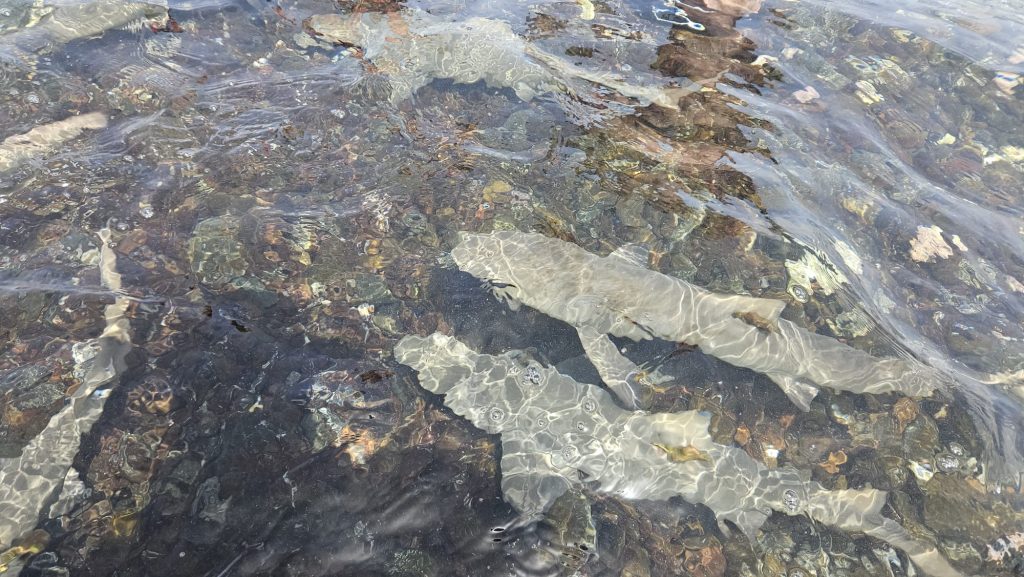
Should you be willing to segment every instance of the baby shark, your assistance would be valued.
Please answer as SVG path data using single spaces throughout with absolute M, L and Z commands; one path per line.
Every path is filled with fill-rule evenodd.
M 550 93 L 581 94 L 580 80 L 603 86 L 635 100 L 642 106 L 653 104 L 676 109 L 679 98 L 695 90 L 691 87 L 657 87 L 632 85 L 608 73 L 588 71 L 544 51 L 522 39 L 503 21 L 477 17 L 455 22 L 448 22 L 418 10 L 409 9 L 395 14 L 367 13 L 348 15 L 332 14 L 314 15 L 304 22 L 305 29 L 319 39 L 332 43 L 360 47 L 365 59 L 386 76 L 391 86 L 390 102 L 394 104 L 407 100 L 420 88 L 437 79 L 450 79 L 457 83 L 471 83 L 483 80 L 490 87 L 511 88 L 521 100 L 530 100 L 539 94 Z
M 81 441 L 101 415 L 108 395 L 103 393 L 105 387 L 114 383 L 125 368 L 125 358 L 131 349 L 130 323 L 127 314 L 130 301 L 126 296 L 118 296 L 104 310 L 105 328 L 99 336 L 76 347 L 75 356 L 83 359 L 76 371 L 81 377 L 81 383 L 68 398 L 64 406 L 24 448 L 20 456 L 0 458 L 0 547 L 11 545 L 12 541 L 27 535 L 39 522 L 40 516 L 67 506 L 70 498 L 61 492 L 67 483 L 80 482 L 72 465 Z M 116 269 L 116 253 L 112 246 L 110 228 L 99 230 L 100 279 L 105 288 L 121 295 L 121 276 Z M 4 552 L 15 557 L 31 552 L 23 543 Z M 13 561 L 0 556 L 0 565 Z
M 89 2 L 55 6 L 28 26 L 12 33 L 2 36 L 4 48 L 12 49 L 22 62 L 30 63 L 34 54 L 47 52 L 73 41 L 102 35 L 109 30 L 140 25 L 151 18 L 161 22 L 167 19 L 167 8 L 156 4 L 118 0 L 94 0 Z M 0 60 L 6 55 L 0 50 Z
M 603 258 L 570 243 L 533 233 L 502 231 L 489 234 L 463 234 L 451 255 L 461 269 L 492 285 L 494 293 L 514 307 L 524 304 L 575 327 L 585 351 L 607 386 L 630 408 L 637 408 L 643 372 L 618 351 L 608 335 L 636 340 L 657 339 L 699 346 L 702 351 L 731 364 L 761 372 L 774 381 L 797 406 L 806 411 L 821 386 L 858 393 L 898 392 L 911 396 L 927 396 L 936 388 L 934 374 L 902 358 L 877 358 L 829 337 L 813 333 L 779 316 L 786 304 L 780 300 L 718 294 L 646 268 L 647 253 L 629 245 Z

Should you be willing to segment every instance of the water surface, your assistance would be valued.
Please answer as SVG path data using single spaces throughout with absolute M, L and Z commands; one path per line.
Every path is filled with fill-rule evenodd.
M 872 487 L 890 492 L 884 513 L 939 549 L 965 575 L 1020 575 L 1024 566 L 1021 407 L 1024 354 L 1024 135 L 1022 7 L 1011 2 L 692 2 L 556 2 L 171 0 L 166 7 L 106 2 L 100 15 L 75 1 L 9 1 L 0 8 L 0 111 L 5 149 L 0 180 L 0 481 L 18 515 L 0 522 L 1 563 L 24 575 L 915 575 L 905 555 L 870 537 L 775 513 L 753 540 L 683 500 L 633 501 L 579 488 L 558 501 L 541 520 L 523 518 L 501 495 L 500 442 L 452 412 L 391 355 L 403 336 L 444 331 L 485 355 L 517 350 L 584 383 L 601 382 L 570 326 L 526 307 L 513 312 L 449 258 L 460 231 L 533 230 L 603 255 L 631 242 L 647 248 L 647 267 L 716 292 L 785 300 L 783 318 L 879 357 L 901 357 L 937 370 L 942 389 L 927 399 L 823 391 L 802 413 L 767 378 L 670 342 L 616 340 L 628 358 L 670 377 L 650 400 L 650 412 L 709 411 L 714 442 L 740 447 L 767 467 L 794 466 L 828 489 Z M 418 32 L 451 33 L 476 17 L 508 30 L 479 45 L 479 57 L 500 66 L 494 47 L 529 46 L 523 67 L 551 54 L 565 65 L 529 88 L 457 82 L 432 60 L 445 45 L 410 42 Z M 331 43 L 312 15 L 378 13 L 386 31 L 360 47 Z M 9 137 L 94 112 L 107 120 L 27 151 Z M 418 84 L 411 99 L 390 98 L 402 82 Z M 669 93 L 677 105 L 651 103 Z

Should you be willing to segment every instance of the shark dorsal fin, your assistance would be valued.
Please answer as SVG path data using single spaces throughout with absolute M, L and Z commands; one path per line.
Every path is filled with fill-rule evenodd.
M 753 297 L 742 295 L 720 295 L 719 300 L 722 310 L 732 310 L 734 315 L 754 315 L 754 319 L 743 319 L 752 325 L 754 321 L 765 324 L 767 328 L 776 324 L 782 311 L 786 306 L 785 302 L 777 299 Z
M 640 267 L 647 268 L 649 255 L 650 250 L 642 245 L 630 243 L 619 247 L 609 254 L 609 257 L 620 259 Z

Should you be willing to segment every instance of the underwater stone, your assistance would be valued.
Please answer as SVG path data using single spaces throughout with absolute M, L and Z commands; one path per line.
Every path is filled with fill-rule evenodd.
M 340 447 L 355 464 L 361 465 L 388 442 L 389 437 L 402 416 L 399 403 L 392 393 L 391 372 L 371 363 L 350 360 L 339 361 L 334 367 L 304 379 L 298 379 L 289 389 L 288 396 L 292 402 L 309 410 L 302 420 L 303 435 L 316 452 L 328 446 Z
M 513 555 L 522 558 L 521 566 L 528 566 L 535 571 L 542 568 L 550 568 L 562 575 L 574 574 L 587 563 L 597 550 L 596 530 L 589 501 L 580 487 L 567 492 L 555 501 L 545 516 L 544 521 L 538 524 L 536 534 L 539 542 L 523 538 L 516 546 Z
M 905 455 L 910 459 L 917 460 L 924 462 L 931 461 L 939 447 L 940 439 L 939 431 L 936 423 L 925 415 L 920 415 L 907 425 L 904 432 L 902 444 Z
M 929 227 L 918 226 L 916 236 L 909 241 L 911 248 L 910 255 L 913 260 L 919 262 L 931 262 L 934 258 L 943 259 L 951 257 L 954 253 L 952 248 L 947 244 L 942 235 L 943 231 L 940 227 L 933 225 Z
M 801 303 L 806 303 L 810 300 L 809 296 L 809 292 L 804 286 L 794 283 L 789 285 L 789 292 L 794 298 L 796 300 Z
M 396 299 L 382 276 L 368 273 L 360 273 L 353 279 L 345 281 L 351 292 L 352 300 L 363 301 L 377 305 L 394 302 Z
M 791 285 L 803 288 L 809 293 L 809 287 L 817 285 L 819 293 L 830 296 L 844 284 L 848 283 L 848 279 L 825 255 L 807 250 L 799 260 L 788 260 L 784 263 L 789 274 Z M 806 297 L 802 300 L 794 294 L 802 302 L 806 302 Z
M 424 551 L 416 549 L 403 549 L 395 551 L 391 555 L 391 560 L 387 566 L 387 574 L 399 577 L 428 577 L 437 574 L 430 556 Z
M 960 460 L 954 455 L 947 453 L 942 453 L 936 459 L 936 465 L 939 470 L 944 473 L 949 473 L 954 472 L 961 467 Z
M 797 493 L 791 489 L 787 489 L 783 495 L 783 502 L 787 510 L 791 512 L 795 512 L 799 510 L 800 506 L 800 499 Z
M 267 290 L 265 285 L 258 279 L 250 277 L 235 277 L 228 285 L 239 291 L 246 296 L 249 301 L 262 308 L 269 308 L 278 302 L 279 296 L 274 292 Z
M 910 461 L 909 468 L 914 474 L 916 478 L 924 482 L 931 480 L 935 473 L 931 469 L 930 465 L 919 463 L 916 461 Z
M 936 474 L 929 481 L 918 483 L 925 497 L 914 505 L 922 508 L 924 524 L 931 530 L 947 538 L 975 541 L 990 541 L 1000 537 L 1005 528 L 1011 526 L 1020 526 L 1020 513 L 1007 503 L 988 499 L 984 493 L 972 488 L 969 482 L 960 476 Z
M 536 386 L 541 384 L 542 377 L 540 372 L 536 366 L 530 365 L 524 370 L 523 377 L 524 382 L 532 385 Z

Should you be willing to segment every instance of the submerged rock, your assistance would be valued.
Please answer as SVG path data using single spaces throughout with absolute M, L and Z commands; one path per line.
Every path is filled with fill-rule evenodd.
M 290 391 L 291 400 L 309 410 L 302 423 L 303 434 L 316 452 L 330 446 L 341 448 L 355 465 L 365 465 L 368 459 L 390 442 L 391 435 L 402 418 L 401 404 L 391 391 L 393 373 L 371 365 L 359 363 L 340 363 L 335 368 L 318 373 L 293 385 Z
M 232 216 L 220 216 L 204 220 L 197 224 L 188 245 L 188 256 L 194 273 L 200 282 L 219 289 L 239 277 L 243 277 L 251 268 L 245 247 L 238 238 L 240 220 Z
M 923 510 L 925 525 L 933 531 L 958 539 L 974 539 L 988 542 L 998 538 L 1007 528 L 1020 520 L 1019 512 L 1014 512 L 1012 508 L 1005 503 L 989 498 L 984 491 L 976 485 L 954 475 L 944 474 L 934 474 L 926 480 L 918 478 L 918 483 L 924 496 L 919 505 Z

